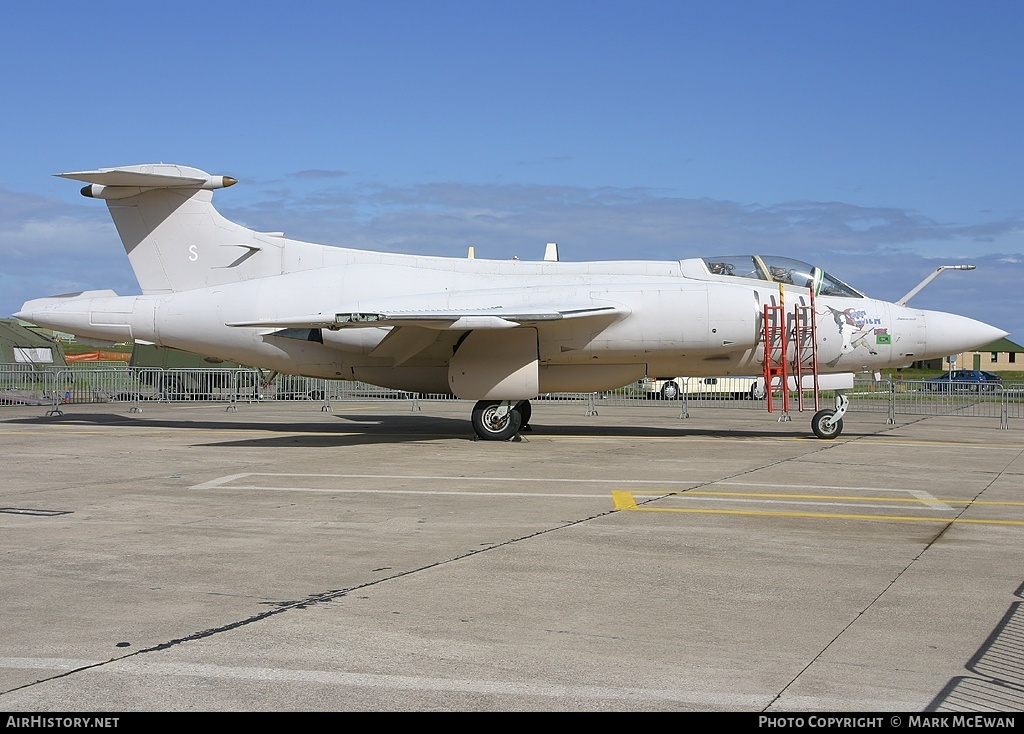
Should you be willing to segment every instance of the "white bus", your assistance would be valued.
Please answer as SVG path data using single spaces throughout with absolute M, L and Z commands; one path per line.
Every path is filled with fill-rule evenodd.
M 677 399 L 684 395 L 695 398 L 710 397 L 742 399 L 759 399 L 764 397 L 763 380 L 759 383 L 758 378 L 747 376 L 729 377 L 686 377 L 664 378 L 646 378 L 640 381 L 640 388 L 647 397 L 653 399 Z

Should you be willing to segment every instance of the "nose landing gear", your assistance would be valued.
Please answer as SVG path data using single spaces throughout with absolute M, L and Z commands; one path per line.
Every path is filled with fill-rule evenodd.
M 843 392 L 837 390 L 835 396 L 835 409 L 821 409 L 812 417 L 811 427 L 816 436 L 823 439 L 831 439 L 840 435 L 843 429 L 843 423 L 842 419 L 848 409 L 849 399 Z

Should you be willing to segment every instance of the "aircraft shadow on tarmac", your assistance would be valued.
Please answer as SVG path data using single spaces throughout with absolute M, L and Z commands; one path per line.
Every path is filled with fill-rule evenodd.
M 466 419 L 418 414 L 400 416 L 384 414 L 355 414 L 333 415 L 337 422 L 267 422 L 241 419 L 209 420 L 184 420 L 134 415 L 130 417 L 111 413 L 79 414 L 67 413 L 63 416 L 14 419 L 9 422 L 30 425 L 86 425 L 191 429 L 210 432 L 212 439 L 220 432 L 246 430 L 287 434 L 282 436 L 243 438 L 216 442 L 221 446 L 276 446 L 309 447 L 338 446 L 372 443 L 398 443 L 415 441 L 463 439 L 469 441 L 478 441 Z M 781 429 L 773 425 L 771 430 L 731 429 L 686 426 L 677 428 L 643 425 L 622 425 L 550 424 L 533 424 L 517 437 L 525 443 L 533 437 L 570 437 L 673 438 L 803 438 L 821 443 L 800 424 L 794 422 L 792 429 Z M 859 434 L 850 432 L 844 438 L 855 439 Z

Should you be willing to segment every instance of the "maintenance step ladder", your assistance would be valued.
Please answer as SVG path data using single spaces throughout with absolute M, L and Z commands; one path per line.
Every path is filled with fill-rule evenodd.
M 767 305 L 763 306 L 762 339 L 764 348 L 763 371 L 768 412 L 776 412 L 772 386 L 777 384 L 782 402 L 782 415 L 779 422 L 790 420 L 790 379 L 792 376 L 796 389 L 798 411 L 807 410 L 808 391 L 813 399 L 813 409 L 817 412 L 819 405 L 818 370 L 813 290 L 810 296 L 810 305 L 797 304 L 788 314 L 784 304 L 784 295 L 780 287 L 779 305 Z

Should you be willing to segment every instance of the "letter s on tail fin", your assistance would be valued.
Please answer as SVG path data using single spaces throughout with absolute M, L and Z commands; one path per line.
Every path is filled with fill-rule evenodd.
M 84 196 L 105 200 L 143 293 L 148 295 L 188 290 L 281 273 L 283 238 L 258 233 L 224 219 L 212 205 L 212 189 L 232 186 L 237 180 L 224 176 L 212 176 L 198 169 L 177 165 L 152 164 L 57 174 L 61 177 L 88 183 L 82 190 Z

